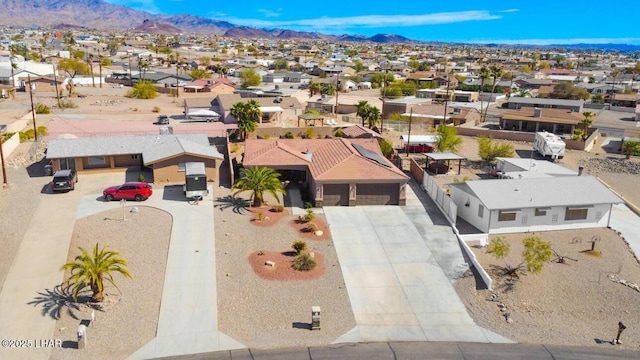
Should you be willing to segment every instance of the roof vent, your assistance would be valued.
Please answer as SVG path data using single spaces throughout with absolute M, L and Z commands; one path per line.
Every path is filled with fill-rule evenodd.
M 534 108 L 534 117 L 538 117 L 537 118 L 541 117 L 541 108 L 536 108 L 538 107 Z

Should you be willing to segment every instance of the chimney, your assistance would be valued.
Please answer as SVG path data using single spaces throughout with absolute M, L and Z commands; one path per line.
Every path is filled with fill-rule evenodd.
M 583 174 L 584 167 L 583 166 L 579 166 L 578 169 L 578 176 L 582 176 Z
M 535 107 L 534 110 L 534 117 L 538 117 L 537 118 L 541 117 L 541 108 Z

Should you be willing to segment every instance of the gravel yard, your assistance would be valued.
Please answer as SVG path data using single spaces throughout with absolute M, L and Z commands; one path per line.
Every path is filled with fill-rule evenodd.
M 356 325 L 335 250 L 331 241 L 304 239 L 290 224 L 293 214 L 283 218 L 275 225 L 266 227 L 249 224 L 255 215 L 240 207 L 234 207 L 226 201 L 215 201 L 215 220 L 219 330 L 249 347 L 263 349 L 302 346 L 326 346 Z M 299 239 L 305 240 L 310 250 L 322 254 L 325 271 L 321 277 L 307 280 L 265 280 L 254 272 L 249 261 L 249 255 L 257 251 L 269 251 L 282 252 L 291 251 L 292 242 Z M 321 306 L 321 331 L 311 331 L 311 306 Z M 227 189 L 216 188 L 216 197 L 223 198 L 231 192 Z M 277 262 L 276 267 L 289 266 L 285 263 Z M 318 218 L 324 219 L 323 215 L 317 214 Z

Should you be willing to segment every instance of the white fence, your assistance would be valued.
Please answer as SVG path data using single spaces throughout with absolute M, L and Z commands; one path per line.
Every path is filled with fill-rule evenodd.
M 489 289 L 492 289 L 492 279 L 477 260 L 475 254 L 466 242 L 479 240 L 481 242 L 488 242 L 488 234 L 461 235 L 458 230 L 455 223 L 457 216 L 457 207 L 449 197 L 425 171 L 422 186 L 425 191 L 431 198 L 445 215 L 447 219 L 452 226 L 457 239 L 461 247 Z

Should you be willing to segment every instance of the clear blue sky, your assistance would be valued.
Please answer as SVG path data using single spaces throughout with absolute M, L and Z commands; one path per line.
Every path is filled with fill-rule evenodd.
M 637 22 L 640 11 L 640 0 L 630 0 L 613 3 L 590 0 L 585 0 L 578 2 L 558 0 L 552 2 L 530 1 L 525 2 L 479 1 L 470 4 L 466 1 L 453 2 L 423 1 L 307 1 L 257 0 L 231 1 L 184 0 L 105 0 L 110 3 L 123 5 L 153 13 L 176 14 L 186 13 L 247 26 L 261 28 L 281 28 L 338 35 L 347 33 L 369 36 L 379 33 L 398 34 L 414 40 L 431 41 L 484 43 L 489 42 L 533 44 L 612 43 L 623 43 L 640 45 L 640 27 Z

